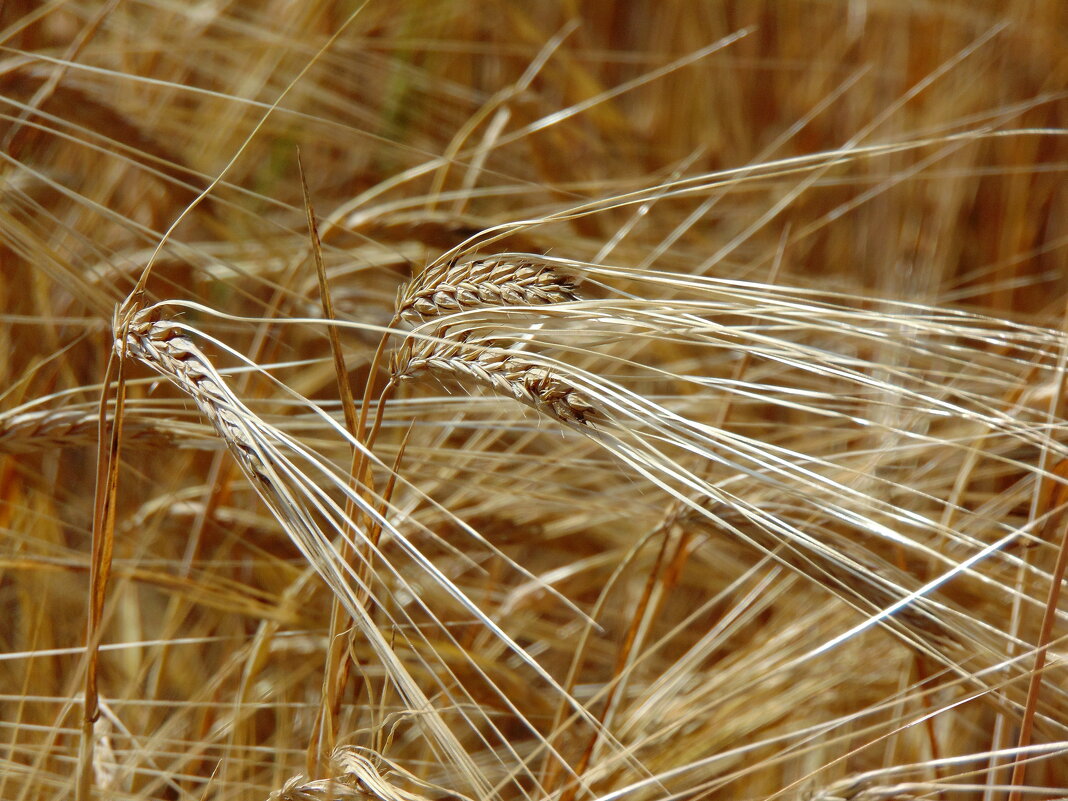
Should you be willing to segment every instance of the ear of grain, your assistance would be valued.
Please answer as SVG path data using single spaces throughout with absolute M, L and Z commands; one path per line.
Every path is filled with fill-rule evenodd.
M 0 454 L 27 454 L 69 447 L 86 447 L 94 445 L 99 432 L 99 424 L 96 412 L 74 408 L 70 409 L 48 409 L 0 414 Z M 123 446 L 150 449 L 156 448 L 197 447 L 214 448 L 217 441 L 211 438 L 203 426 L 177 420 L 158 412 L 128 406 L 124 413 L 123 432 Z
M 434 791 L 434 795 L 445 793 L 462 801 L 472 801 L 461 794 L 431 785 L 405 769 L 366 748 L 350 746 L 340 746 L 333 751 L 330 760 L 331 776 L 311 781 L 301 775 L 292 778 L 279 790 L 269 795 L 269 801 L 429 801 L 428 796 L 406 788 L 397 781 Z
M 822 789 L 805 795 L 804 801 L 908 801 L 928 797 L 927 793 L 936 793 L 943 792 L 945 788 L 935 784 L 907 784 L 881 785 L 864 776 L 851 776 L 836 782 Z
M 94 730 L 95 746 L 93 750 L 93 774 L 95 786 L 105 795 L 121 792 L 129 792 L 129 787 L 121 785 L 130 783 L 121 781 L 121 775 L 112 743 L 111 734 L 113 727 L 107 716 L 102 716 L 94 723 Z
M 411 340 L 395 355 L 391 369 L 394 379 L 411 379 L 425 372 L 485 386 L 497 393 L 514 399 L 566 424 L 586 425 L 595 414 L 595 407 L 587 398 L 555 370 L 535 362 L 526 353 L 508 349 L 492 341 L 475 342 L 466 339 Z
M 550 264 L 538 261 L 533 257 L 514 254 L 503 254 L 456 263 L 450 262 L 431 267 L 405 288 L 398 302 L 397 316 L 408 321 L 419 321 L 456 312 L 495 306 L 539 306 L 578 300 L 575 281 Z
M 168 378 L 193 398 L 198 407 L 220 435 L 245 472 L 262 483 L 270 484 L 269 471 L 253 440 L 248 422 L 252 418 L 228 388 L 225 381 L 202 352 L 182 329 L 168 322 L 154 321 L 147 315 L 141 315 L 128 329 L 124 343 L 116 341 L 116 349 L 125 344 L 131 354 Z

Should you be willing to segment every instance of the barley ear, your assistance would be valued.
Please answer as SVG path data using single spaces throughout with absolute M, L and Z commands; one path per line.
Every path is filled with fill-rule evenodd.
M 412 323 L 451 313 L 489 307 L 514 306 L 542 306 L 579 300 L 575 281 L 547 263 L 538 263 L 532 256 L 504 254 L 459 262 L 447 262 L 430 268 L 415 279 L 403 290 L 398 301 L 397 316 Z

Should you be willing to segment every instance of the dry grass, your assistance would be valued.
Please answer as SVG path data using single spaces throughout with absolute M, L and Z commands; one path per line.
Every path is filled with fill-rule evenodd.
M 0 170 L 0 694 L 0 799 L 539 801 L 1068 799 L 1068 617 L 1061 609 L 1066 547 L 1068 304 L 1066 9 L 1060 2 L 490 3 L 300 2 L 0 4 Z M 319 225 L 311 232 L 297 150 Z

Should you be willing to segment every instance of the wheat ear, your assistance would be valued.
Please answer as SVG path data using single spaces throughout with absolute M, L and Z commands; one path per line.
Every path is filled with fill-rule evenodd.
M 817 791 L 804 795 L 804 801 L 912 801 L 922 796 L 926 798 L 928 793 L 938 793 L 942 788 L 938 785 L 909 783 L 893 785 L 876 785 L 863 776 L 850 776 Z
M 0 415 L 0 454 L 26 454 L 68 447 L 83 447 L 93 445 L 99 434 L 99 422 L 97 412 L 78 409 L 43 409 L 32 411 Z M 124 418 L 123 431 L 125 445 L 139 448 L 212 447 L 202 425 L 170 419 L 165 419 L 147 409 L 128 409 Z
M 593 404 L 556 371 L 532 361 L 527 353 L 508 349 L 493 340 L 473 341 L 460 337 L 435 340 L 409 338 L 394 357 L 391 372 L 394 380 L 411 379 L 424 371 L 462 380 L 470 380 L 518 401 L 565 423 L 585 426 L 595 411 Z
M 533 257 L 506 254 L 475 259 L 460 263 L 448 262 L 427 269 L 403 290 L 397 304 L 397 317 L 413 322 L 455 312 L 485 307 L 550 305 L 579 299 L 573 279 L 558 272 L 552 265 L 537 262 Z
M 227 387 L 225 381 L 181 327 L 169 322 L 152 320 L 150 316 L 143 314 L 136 317 L 126 331 L 125 344 L 128 352 L 171 380 L 194 400 L 200 410 L 216 430 L 247 473 L 263 482 L 270 484 L 270 473 L 259 453 L 247 425 L 248 413 Z M 122 342 L 116 342 L 116 348 L 121 347 Z
M 331 777 L 326 779 L 310 780 L 301 775 L 291 778 L 281 789 L 269 795 L 269 801 L 361 801 L 428 801 L 428 797 L 404 788 L 390 781 L 393 775 L 399 776 L 408 784 L 436 791 L 434 795 L 442 795 L 443 788 L 432 785 L 368 749 L 351 746 L 340 746 L 333 751 L 330 761 Z M 467 797 L 449 789 L 448 794 L 460 801 L 472 801 Z

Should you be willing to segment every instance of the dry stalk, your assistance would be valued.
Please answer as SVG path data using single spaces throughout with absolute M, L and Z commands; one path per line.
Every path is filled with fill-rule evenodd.
M 425 371 L 461 380 L 471 380 L 568 424 L 586 425 L 590 416 L 595 414 L 595 408 L 589 400 L 555 371 L 532 361 L 526 353 L 505 348 L 491 340 L 475 342 L 462 337 L 438 340 L 408 339 L 393 359 L 391 374 L 394 380 L 409 379 Z
M 531 257 L 505 254 L 475 259 L 461 263 L 449 262 L 429 268 L 405 288 L 398 302 L 397 313 L 399 318 L 414 322 L 441 315 L 485 307 L 503 306 L 548 305 L 578 300 L 574 280 L 557 272 L 551 265 L 535 262 Z

